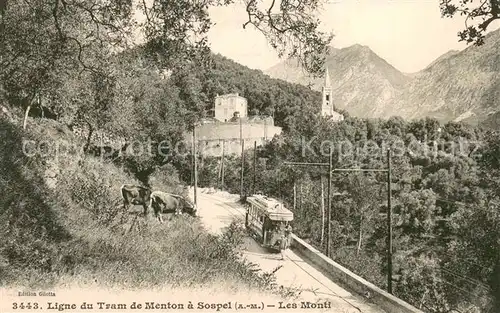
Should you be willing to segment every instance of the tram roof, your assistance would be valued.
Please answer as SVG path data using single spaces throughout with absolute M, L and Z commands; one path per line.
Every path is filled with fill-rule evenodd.
M 268 197 L 264 195 L 257 194 L 247 198 L 247 201 L 253 204 L 257 205 L 262 209 L 264 209 L 266 214 L 271 220 L 284 221 L 293 221 L 293 212 L 284 207 L 283 203 L 275 199 Z

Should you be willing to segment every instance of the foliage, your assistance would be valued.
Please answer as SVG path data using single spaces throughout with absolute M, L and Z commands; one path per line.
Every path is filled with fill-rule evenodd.
M 478 3 L 473 1 L 440 0 L 440 7 L 442 16 L 451 18 L 458 14 L 466 17 L 465 29 L 459 32 L 460 41 L 465 41 L 468 43 L 474 43 L 481 46 L 484 42 L 484 35 L 490 24 L 496 20 L 500 19 L 500 2 L 496 0 L 489 0 Z M 475 19 L 481 21 L 478 23 L 469 24 L 469 20 L 473 20 Z
M 206 37 L 212 24 L 208 12 L 211 7 L 232 5 L 235 1 L 207 0 L 202 2 L 153 0 L 147 5 L 145 1 L 136 5 L 131 0 L 109 1 L 98 1 L 92 4 L 82 1 L 45 0 L 41 1 L 3 1 L 0 9 L 1 19 L 2 62 L 0 68 L 0 79 L 13 104 L 27 106 L 38 94 L 48 98 L 64 84 L 65 78 L 86 72 L 104 76 L 112 74 L 102 71 L 102 63 L 106 63 L 111 55 L 131 47 L 136 34 L 143 34 L 146 42 L 145 47 L 150 57 L 159 62 L 160 68 L 183 68 L 191 63 L 206 66 L 210 51 Z M 274 6 L 274 1 L 268 9 L 264 10 L 261 1 L 253 0 L 246 3 L 246 10 L 249 18 L 245 26 L 251 24 L 261 31 L 279 53 L 300 58 L 305 68 L 315 73 L 321 70 L 326 48 L 332 37 L 319 31 L 319 21 L 313 18 L 322 1 L 316 0 L 282 2 L 280 6 Z M 141 11 L 145 16 L 144 23 L 137 23 L 135 16 L 135 11 Z
M 313 16 L 321 6 L 324 1 L 316 0 L 296 1 L 294 0 L 268 3 L 260 0 L 245 1 L 244 7 L 249 19 L 243 24 L 243 28 L 251 25 L 265 36 L 271 46 L 277 51 L 280 56 L 298 57 L 305 69 L 313 73 L 322 72 L 327 47 L 333 36 L 319 31 L 320 21 Z M 185 60 L 195 60 L 199 65 L 204 63 L 208 46 L 206 35 L 212 24 L 208 11 L 209 7 L 235 5 L 237 1 L 229 0 L 207 0 L 194 4 L 188 1 L 176 1 L 155 0 L 148 6 L 144 1 L 141 8 L 147 18 L 144 24 L 145 36 L 149 39 L 148 48 L 158 55 L 158 51 L 166 51 L 167 53 L 161 55 L 160 59 L 172 62 L 173 58 L 179 65 L 185 64 Z
M 499 232 L 500 168 L 498 135 L 457 123 L 442 125 L 430 118 L 409 122 L 394 117 L 385 121 L 350 118 L 334 124 L 316 114 L 320 94 L 305 87 L 268 78 L 259 71 L 250 70 L 220 56 L 210 55 L 206 35 L 212 24 L 208 12 L 211 7 L 233 5 L 233 0 L 177 1 L 154 0 L 137 4 L 129 0 L 111 1 L 15 0 L 0 2 L 0 99 L 16 112 L 37 105 L 48 109 L 58 120 L 76 129 L 85 124 L 88 149 L 96 132 L 120 137 L 126 143 L 101 163 L 89 156 L 65 157 L 56 176 L 61 193 L 57 195 L 44 181 L 57 162 L 42 156 L 28 157 L 22 154 L 22 139 L 46 140 L 43 121 L 38 120 L 25 134 L 7 121 L 0 120 L 3 157 L 0 161 L 0 190 L 4 196 L 0 201 L 1 228 L 0 269 L 2 283 L 20 281 L 53 283 L 76 272 L 99 276 L 110 283 L 126 283 L 115 275 L 118 268 L 129 273 L 130 284 L 159 285 L 167 277 L 173 283 L 202 284 L 220 279 L 241 280 L 265 288 L 273 284 L 273 274 L 255 275 L 249 266 L 236 262 L 237 256 L 229 247 L 237 243 L 237 226 L 220 239 L 203 233 L 197 224 L 185 219 L 168 221 L 174 227 L 158 230 L 145 223 L 123 243 L 121 232 L 132 227 L 132 219 L 116 206 L 119 184 L 135 179 L 116 170 L 118 164 L 146 184 L 177 193 L 183 193 L 177 182 L 192 182 L 191 156 L 175 150 L 188 129 L 208 112 L 217 93 L 238 92 L 248 99 L 249 113 L 272 116 L 285 132 L 257 151 L 258 160 L 255 187 L 250 179 L 244 179 L 244 195 L 255 190 L 281 199 L 296 213 L 294 231 L 320 249 L 325 249 L 320 181 L 326 174 L 320 169 L 286 167 L 282 161 L 328 162 L 328 146 L 333 149 L 334 168 L 384 168 L 387 146 L 393 150 L 394 259 L 397 276 L 396 295 L 432 312 L 473 307 L 498 312 L 500 263 Z M 385 238 L 387 234 L 384 218 L 387 178 L 383 173 L 359 174 L 335 173 L 332 183 L 335 192 L 345 191 L 346 196 L 333 198 L 331 250 L 335 259 L 384 288 L 385 280 Z M 320 75 L 330 34 L 319 32 L 319 22 L 312 17 L 322 2 L 318 0 L 263 1 L 251 0 L 244 2 L 248 20 L 243 27 L 252 26 L 261 31 L 281 56 L 296 57 L 307 70 Z M 448 18 L 458 13 L 484 20 L 460 33 L 461 40 L 482 44 L 484 33 L 492 21 L 499 18 L 498 0 L 477 4 L 470 1 L 442 0 L 441 13 Z M 221 185 L 220 159 L 200 158 L 200 186 Z M 226 157 L 223 188 L 235 193 L 240 193 L 240 157 Z M 245 154 L 244 177 L 252 176 L 252 150 Z M 149 253 L 158 249 L 173 259 L 171 263 Z M 146 42 L 140 46 L 130 41 L 142 31 Z M 137 24 L 133 12 L 142 10 L 146 21 Z M 139 147 L 157 148 L 160 143 L 167 149 L 133 150 Z M 466 291 L 474 297 L 460 297 L 457 290 Z M 156 239 L 144 244 L 144 237 Z
M 293 126 L 295 126 L 295 120 L 300 120 L 305 112 L 317 111 L 321 102 L 320 99 L 320 93 L 303 86 L 296 84 L 291 84 L 277 79 L 273 79 L 257 70 L 252 70 L 238 64 L 220 55 L 215 55 L 211 66 L 203 72 L 201 72 L 198 78 L 203 85 L 203 92 L 210 101 L 206 103 L 207 108 L 213 108 L 213 100 L 216 94 L 237 93 L 246 98 L 248 102 L 248 112 L 252 115 L 258 115 L 271 116 L 275 119 L 275 124 L 282 127 L 287 131 Z
M 397 296 L 428 312 L 445 312 L 451 309 L 487 311 L 493 304 L 498 286 L 494 275 L 498 260 L 498 188 L 498 134 L 456 122 L 441 125 L 435 120 L 427 119 L 408 122 L 395 118 L 385 120 L 363 120 L 351 117 L 337 123 L 327 123 L 320 117 L 311 117 L 307 122 L 290 125 L 290 131 L 276 137 L 257 151 L 257 160 L 266 159 L 265 163 L 257 162 L 255 190 L 282 200 L 295 213 L 294 232 L 323 251 L 325 247 L 321 240 L 321 177 L 325 178 L 326 170 L 313 167 L 292 167 L 284 165 L 282 161 L 317 162 L 328 162 L 328 145 L 333 147 L 334 168 L 366 168 L 381 169 L 386 167 L 386 149 L 392 147 L 392 187 L 394 276 L 397 280 L 393 284 Z M 386 289 L 386 243 L 387 173 L 357 173 L 335 172 L 332 183 L 336 195 L 332 199 L 332 232 L 331 243 L 332 257 L 340 263 Z M 225 189 L 231 192 L 240 193 L 240 156 L 228 156 L 225 161 Z M 216 170 L 220 160 L 204 157 L 199 180 L 216 188 L 220 173 Z M 245 153 L 245 175 L 244 194 L 251 194 L 253 187 L 253 150 Z M 297 196 L 294 201 L 294 184 Z

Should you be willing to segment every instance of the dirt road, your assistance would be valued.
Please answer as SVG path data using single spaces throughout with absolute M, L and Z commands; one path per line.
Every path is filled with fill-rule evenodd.
M 326 277 L 320 272 L 308 264 L 292 251 L 288 250 L 285 255 L 285 260 L 281 260 L 280 254 L 271 253 L 264 249 L 252 238 L 248 237 L 245 241 L 245 246 L 243 252 L 245 258 L 254 263 L 258 264 L 263 271 L 269 272 L 279 267 L 276 273 L 277 284 L 302 290 L 299 301 L 309 301 L 313 303 L 323 303 L 327 302 L 331 303 L 331 308 L 325 311 L 340 313 L 383 313 L 384 311 L 369 303 L 361 297 L 352 294 L 339 286 Z M 236 203 L 238 196 L 198 188 L 198 213 L 208 231 L 218 234 L 234 220 L 241 220 L 244 224 L 245 209 Z M 193 197 L 193 192 L 191 188 L 189 196 Z M 323 310 L 312 310 L 317 313 Z

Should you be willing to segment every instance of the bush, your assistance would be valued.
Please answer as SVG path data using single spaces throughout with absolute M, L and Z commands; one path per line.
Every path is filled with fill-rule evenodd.
M 94 168 L 87 162 L 82 162 L 80 167 L 67 172 L 62 176 L 59 185 L 59 190 L 69 195 L 72 202 L 89 211 L 93 219 L 104 226 L 108 226 L 113 222 L 120 212 L 119 200 L 115 194 L 114 198 L 111 194 L 109 183 L 99 172 L 94 171 Z
M 151 187 L 155 190 L 160 190 L 180 195 L 187 196 L 187 190 L 183 187 L 178 175 L 177 170 L 171 164 L 167 164 L 160 167 L 157 167 L 154 172 L 150 176 L 150 183 Z

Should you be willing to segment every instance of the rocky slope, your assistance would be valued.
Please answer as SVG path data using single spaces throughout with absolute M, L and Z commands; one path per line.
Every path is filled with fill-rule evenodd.
M 488 116 L 500 110 L 500 30 L 488 34 L 484 45 L 479 47 L 471 46 L 459 52 L 451 51 L 442 56 L 416 75 L 412 81 L 405 87 L 403 93 L 392 103 L 387 106 L 387 113 L 400 112 L 403 117 L 410 118 L 418 118 L 426 116 L 431 116 L 443 121 L 453 120 L 458 121 L 464 121 L 475 124 L 489 118 Z

